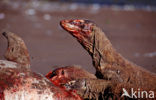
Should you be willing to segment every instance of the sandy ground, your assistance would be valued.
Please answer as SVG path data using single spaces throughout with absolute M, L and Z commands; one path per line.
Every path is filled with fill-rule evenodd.
M 16 33 L 23 38 L 28 48 L 29 52 L 31 56 L 31 60 L 32 70 L 45 74 L 51 70 L 55 68 L 64 66 L 69 65 L 79 65 L 91 72 L 94 73 L 95 71 L 92 65 L 91 57 L 88 54 L 74 38 L 61 28 L 59 24 L 60 20 L 72 18 L 73 19 L 77 18 L 88 19 L 93 21 L 99 25 L 106 33 L 106 34 L 111 41 L 116 50 L 121 53 L 124 57 L 137 64 L 151 71 L 156 73 L 156 12 L 152 11 L 134 10 L 124 10 L 112 9 L 108 7 L 98 7 L 97 5 L 89 6 L 85 5 L 81 6 L 74 4 L 49 4 L 43 3 L 43 6 L 27 4 L 28 3 L 16 4 L 18 3 L 6 4 L 0 3 L 0 32 L 6 31 L 10 31 Z M 0 59 L 4 59 L 3 55 L 6 49 L 7 45 L 6 39 L 0 33 Z

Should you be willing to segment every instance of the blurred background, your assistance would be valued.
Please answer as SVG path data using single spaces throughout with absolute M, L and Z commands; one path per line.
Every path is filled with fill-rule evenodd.
M 31 60 L 32 70 L 44 74 L 56 68 L 61 67 L 68 65 L 79 65 L 90 72 L 95 73 L 95 69 L 93 68 L 91 58 L 88 54 L 74 38 L 61 28 L 59 24 L 61 19 L 88 19 L 93 21 L 101 27 L 104 31 L 118 52 L 120 52 L 124 57 L 137 64 L 151 71 L 156 73 L 156 0 L 0 0 L 0 33 L 4 31 L 10 31 L 15 33 L 22 37 L 26 44 L 28 48 L 29 52 L 31 56 Z M 7 43 L 5 38 L 0 34 L 0 59 L 4 59 L 3 55 L 7 47 Z

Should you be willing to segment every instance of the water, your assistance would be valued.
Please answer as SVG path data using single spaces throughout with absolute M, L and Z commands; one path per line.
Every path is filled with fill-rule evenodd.
M 59 1 L 67 2 L 71 2 L 84 3 L 89 4 L 93 3 L 97 3 L 103 5 L 114 5 L 112 4 L 119 5 L 127 5 L 128 3 L 128 5 L 143 6 L 150 6 L 148 5 L 152 6 L 156 6 L 156 0 L 61 0 Z

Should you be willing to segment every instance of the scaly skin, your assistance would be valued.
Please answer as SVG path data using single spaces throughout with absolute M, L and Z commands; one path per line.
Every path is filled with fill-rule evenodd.
M 110 88 L 112 89 L 110 90 L 114 90 L 114 87 L 118 86 L 115 84 L 112 85 L 112 83 L 110 81 L 97 79 L 94 75 L 79 67 L 75 66 L 68 66 L 64 67 L 58 68 L 53 71 L 49 72 L 46 76 L 52 83 L 61 88 L 76 92 L 77 93 L 84 99 L 97 100 L 106 99 L 112 95 L 113 94 L 115 95 L 114 98 L 118 95 L 116 94 L 121 94 L 114 91 L 106 91 L 111 87 L 109 86 L 114 86 Z
M 30 68 L 30 59 L 28 51 L 26 46 L 24 42 L 20 37 L 13 33 L 9 32 L 3 32 L 3 34 L 2 32 L 3 36 L 5 36 L 8 41 L 8 46 L 7 50 L 5 54 L 5 58 L 9 61 L 17 62 L 18 63 L 28 68 Z
M 75 80 L 85 78 L 97 79 L 95 78 L 97 77 L 93 74 L 92 74 L 85 70 L 77 66 L 68 66 L 64 67 L 58 68 L 53 71 L 49 72 L 46 76 L 51 82 L 57 86 L 62 87 L 63 89 L 64 85 L 65 84 L 73 80 Z
M 122 84 L 121 86 L 126 86 L 130 88 L 139 88 L 143 90 L 147 90 L 147 91 L 151 90 L 156 92 L 156 75 L 138 66 L 127 60 L 118 53 L 116 51 L 112 46 L 111 42 L 109 40 L 106 36 L 104 32 L 95 24 L 92 22 L 88 20 L 81 20 L 77 19 L 75 20 L 62 20 L 60 24 L 64 29 L 77 39 L 80 44 L 86 49 L 92 58 L 93 64 L 96 69 L 96 76 L 99 78 L 106 80 L 111 80 L 112 82 Z
M 82 100 L 82 98 L 75 92 L 66 90 L 56 86 L 53 84 L 45 77 L 40 74 L 36 73 L 31 71 L 30 67 L 30 63 L 29 56 L 27 49 L 23 40 L 18 36 L 13 33 L 9 32 L 4 32 L 3 35 L 7 38 L 8 42 L 8 48 L 5 55 L 6 59 L 10 61 L 0 60 L 0 100 Z
M 125 88 L 127 91 L 129 87 L 128 86 L 124 87 L 125 84 L 120 83 L 116 83 L 111 81 L 100 79 L 77 79 L 79 80 L 72 81 L 65 85 L 67 89 L 75 89 L 78 94 L 85 99 L 94 100 L 132 100 L 134 99 L 124 96 L 125 97 L 120 96 L 123 94 L 122 88 Z M 131 93 L 130 91 L 127 92 Z

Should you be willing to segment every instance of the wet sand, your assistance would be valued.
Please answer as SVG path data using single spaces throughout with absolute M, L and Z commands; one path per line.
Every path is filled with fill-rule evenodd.
M 81 7 L 74 8 L 74 6 L 69 9 L 61 8 L 65 6 L 70 6 L 65 4 L 59 9 L 58 8 L 45 10 L 37 8 L 32 8 L 32 6 L 25 6 L 21 8 L 18 5 L 16 8 L 0 3 L 0 32 L 6 31 L 10 31 L 16 33 L 23 38 L 28 48 L 29 52 L 31 56 L 31 60 L 32 70 L 44 74 L 58 67 L 69 65 L 79 65 L 91 72 L 94 73 L 95 69 L 93 68 L 91 58 L 88 54 L 74 38 L 61 28 L 59 24 L 60 20 L 72 18 L 73 19 L 77 18 L 88 19 L 93 21 L 99 25 L 104 31 L 118 52 L 120 52 L 124 57 L 137 64 L 151 71 L 156 73 L 156 12 L 152 11 L 134 10 L 135 11 L 119 10 L 113 10 L 109 8 L 102 7 L 102 8 L 87 6 L 87 4 L 85 8 Z M 6 49 L 7 45 L 6 39 L 0 33 L 0 59 L 4 59 L 3 55 Z

